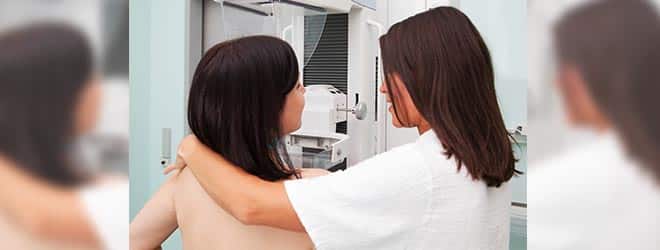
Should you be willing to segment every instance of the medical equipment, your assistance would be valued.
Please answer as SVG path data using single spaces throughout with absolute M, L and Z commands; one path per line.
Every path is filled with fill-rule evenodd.
M 131 62 L 131 80 L 142 84 L 131 84 L 131 96 L 136 96 L 137 105 L 131 105 L 131 140 L 141 145 L 131 148 L 131 175 L 147 177 L 149 181 L 135 183 L 136 195 L 131 194 L 131 201 L 147 202 L 147 194 L 156 192 L 158 184 L 164 180 L 161 172 L 148 166 L 161 166 L 162 158 L 173 160 L 179 141 L 191 131 L 186 126 L 186 93 L 197 65 L 203 53 L 214 44 L 241 36 L 264 34 L 280 37 L 290 43 L 298 57 L 304 85 L 310 87 L 315 84 L 328 84 L 342 91 L 345 97 L 345 109 L 353 109 L 355 104 L 361 102 L 366 105 L 366 116 L 361 120 L 349 112 L 343 112 L 346 121 L 334 123 L 334 132 L 348 137 L 345 144 L 321 140 L 321 145 L 345 146 L 348 150 L 344 162 L 347 167 L 389 149 L 415 140 L 419 136 L 414 129 L 393 129 L 387 113 L 387 106 L 378 89 L 382 82 L 382 70 L 378 50 L 378 37 L 393 24 L 437 4 L 432 2 L 461 2 L 461 7 L 485 36 L 498 72 L 505 70 L 500 76 L 519 75 L 526 76 L 525 52 L 516 41 L 524 41 L 525 1 L 502 5 L 501 1 L 433 0 L 381 0 L 343 1 L 327 0 L 305 1 L 246 1 L 185 0 L 181 1 L 131 1 L 131 48 Z M 509 131 L 515 132 L 514 125 L 526 125 L 526 104 L 519 105 L 518 100 L 525 101 L 526 78 L 512 81 L 507 78 L 498 78 L 498 92 Z M 512 179 L 513 200 L 525 202 L 525 175 Z M 302 146 L 301 152 L 307 162 L 315 163 L 331 151 Z M 519 168 L 525 172 L 526 154 L 520 154 Z M 248 11 L 239 7 L 229 6 L 232 2 L 263 11 Z M 131 216 L 137 214 L 141 206 L 131 206 Z M 506 17 L 493 24 L 492 17 L 502 16 Z M 170 128 L 172 133 L 162 133 L 163 128 Z M 314 105 L 312 99 L 307 99 L 307 106 Z M 522 145 L 519 150 L 525 153 L 527 145 Z M 364 2 L 379 3 L 376 10 L 375 6 Z M 302 7 L 296 3 L 306 3 L 307 7 Z
M 291 152 L 295 151 L 294 147 L 300 147 L 298 157 L 299 165 L 305 167 L 330 168 L 344 160 L 348 155 L 349 151 L 348 146 L 348 140 L 349 136 L 335 132 L 337 128 L 337 124 L 346 121 L 347 117 L 345 112 L 350 111 L 356 111 L 356 116 L 364 118 L 364 103 L 359 103 L 356 108 L 350 109 L 346 109 L 346 95 L 336 88 L 329 85 L 313 85 L 306 87 L 305 97 L 306 105 L 303 111 L 302 118 L 301 128 L 289 135 L 286 140 L 286 144 Z M 312 151 L 316 153 L 304 153 Z
M 297 54 L 302 81 L 307 90 L 305 96 L 306 105 L 303 112 L 301 128 L 285 138 L 288 151 L 294 165 L 330 169 L 342 169 L 368 158 L 385 150 L 385 128 L 387 120 L 385 101 L 378 93 L 379 82 L 378 39 L 384 29 L 376 17 L 376 1 L 354 0 L 275 0 L 268 1 L 246 0 L 205 0 L 202 9 L 202 45 L 205 50 L 222 41 L 250 35 L 268 35 L 278 37 L 288 42 Z

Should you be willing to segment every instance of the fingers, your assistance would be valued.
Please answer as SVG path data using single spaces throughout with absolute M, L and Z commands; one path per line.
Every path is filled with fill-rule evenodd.
M 183 151 L 182 147 L 183 143 L 181 144 L 177 150 L 177 154 L 175 162 L 171 164 L 164 169 L 163 170 L 163 174 L 165 174 L 166 175 L 175 170 L 185 168 L 187 164 L 183 158 Z M 191 137 L 189 136 L 188 136 L 186 137 Z
M 186 164 L 180 156 L 177 156 L 175 163 L 171 164 L 164 169 L 163 172 L 166 175 L 173 171 L 178 169 L 182 169 L 186 167 Z
M 163 174 L 166 175 L 170 173 L 172 171 L 176 169 L 178 169 L 178 165 L 177 167 L 176 164 L 170 164 L 170 165 L 166 167 L 163 171 Z

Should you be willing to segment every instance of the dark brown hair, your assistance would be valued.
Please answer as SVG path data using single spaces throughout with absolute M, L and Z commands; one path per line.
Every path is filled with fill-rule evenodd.
M 452 157 L 456 160 L 458 170 L 464 165 L 474 180 L 482 180 L 489 186 L 499 187 L 503 182 L 507 182 L 516 172 L 512 146 L 498 104 L 495 91 L 493 69 L 489 52 L 477 29 L 463 13 L 453 7 L 440 7 L 413 16 L 392 26 L 386 34 L 380 38 L 386 84 L 392 96 L 394 112 L 398 119 L 401 114 L 397 108 L 401 92 L 394 87 L 393 74 L 399 75 L 419 112 L 429 123 L 443 145 L 448 158 Z M 399 119 L 403 123 L 407 120 Z
M 191 129 L 201 142 L 247 172 L 263 179 L 271 181 L 284 179 L 296 174 L 281 139 L 280 118 L 287 94 L 296 86 L 299 79 L 299 72 L 297 58 L 292 48 L 284 40 L 267 36 L 250 36 L 219 43 L 206 52 L 198 65 L 193 78 L 189 94 L 188 122 Z
M 74 28 L 65 24 L 49 23 L 39 23 L 14 29 L 0 35 L 0 152 L 15 161 L 19 167 L 54 184 L 72 186 L 80 184 L 88 178 L 81 168 L 75 168 L 70 151 L 75 136 L 74 125 L 74 117 L 76 102 L 93 73 L 92 51 L 84 35 Z
M 558 62 L 574 65 L 584 79 L 588 90 L 600 109 L 613 125 L 628 151 L 634 157 L 638 159 L 660 180 L 660 113 L 658 109 L 658 93 L 660 93 L 660 18 L 651 2 L 639 0 L 603 0 L 587 4 L 568 13 L 560 19 L 554 30 Z

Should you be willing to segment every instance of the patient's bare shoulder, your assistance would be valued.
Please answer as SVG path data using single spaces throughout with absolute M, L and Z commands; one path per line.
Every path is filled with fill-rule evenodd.
M 192 172 L 189 168 L 184 168 L 172 174 L 173 181 L 175 182 L 177 186 L 176 190 L 179 191 L 183 191 L 188 192 L 191 188 L 194 189 L 201 188 L 201 186 Z M 184 190 L 179 190 L 181 189 L 186 189 Z
M 189 168 L 184 168 L 174 172 L 173 174 L 177 180 L 178 181 L 185 180 L 189 180 L 191 179 L 196 180 L 195 176 Z

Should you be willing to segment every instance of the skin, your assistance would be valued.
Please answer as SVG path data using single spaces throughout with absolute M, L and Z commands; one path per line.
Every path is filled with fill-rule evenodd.
M 76 191 L 51 185 L 32 176 L 19 169 L 13 162 L 0 156 L 0 171 L 4 174 L 0 175 L 0 180 L 7 188 L 0 189 L 0 203 L 7 214 L 11 217 L 18 227 L 35 237 L 94 247 L 99 247 L 99 241 L 93 226 L 87 218 L 80 215 L 87 213 Z
M 246 226 L 235 219 L 228 213 L 217 205 L 204 190 L 189 169 L 184 169 L 170 176 L 161 187 L 146 204 L 130 224 L 130 249 L 134 250 L 153 249 L 160 249 L 161 244 L 179 227 L 182 233 L 183 247 L 187 249 L 285 249 L 289 250 L 300 249 L 313 249 L 313 244 L 307 235 L 273 228 L 257 226 Z M 320 169 L 305 169 L 300 172 L 303 178 L 310 178 L 327 174 L 327 171 Z
M 188 168 L 173 174 L 135 217 L 130 226 L 130 245 L 132 250 L 153 249 L 158 249 L 162 243 L 178 226 L 182 227 L 184 247 L 192 249 L 205 249 L 210 247 L 217 249 L 310 249 L 314 247 L 306 234 L 292 232 L 266 227 L 247 227 L 242 223 L 233 218 L 228 211 L 219 207 L 204 190 Z M 280 125 L 284 136 L 300 128 L 302 112 L 304 107 L 304 97 L 305 89 L 299 82 L 294 89 L 287 94 L 280 119 Z M 321 169 L 304 169 L 300 171 L 303 178 L 311 178 L 330 173 Z M 245 193 L 237 189 L 235 193 L 239 197 Z M 244 173 L 252 178 L 260 179 L 248 174 Z M 244 192 L 251 193 L 250 189 Z
M 4 174 L 0 175 L 0 183 L 12 188 L 0 189 L 0 202 L 5 212 L 13 218 L 19 227 L 34 236 L 79 244 L 96 248 L 100 247 L 100 243 L 92 222 L 86 217 L 82 215 L 87 213 L 76 189 L 59 187 L 48 183 L 28 174 L 20 169 L 16 164 L 7 158 L 0 155 L 0 171 Z M 76 106 L 73 124 L 76 134 L 80 135 L 89 132 L 96 124 L 96 120 L 100 103 L 101 85 L 94 76 L 81 92 Z
M 102 98 L 102 87 L 98 78 L 98 76 L 94 76 L 89 84 L 86 84 L 84 88 L 80 93 L 78 105 L 76 107 L 74 119 L 75 119 L 74 128 L 77 134 L 78 135 L 82 135 L 94 129 L 97 124 Z
M 283 183 L 279 182 L 274 183 L 263 181 L 246 173 L 211 151 L 202 144 L 193 136 L 187 136 L 180 145 L 177 162 L 164 171 L 167 172 L 189 166 L 201 184 L 213 200 L 241 222 L 250 225 L 264 225 L 297 231 L 305 231 L 287 196 Z M 565 100 L 567 110 L 574 125 L 592 127 L 604 132 L 612 126 L 606 117 L 597 107 L 587 88 L 583 77 L 576 68 L 565 64 L 560 73 L 557 84 Z M 399 121 L 395 118 L 393 122 L 395 127 L 402 127 L 406 124 L 417 127 L 420 134 L 429 129 L 428 123 L 423 120 L 416 111 L 407 91 L 403 88 L 399 77 L 395 76 L 394 84 L 400 92 L 398 106 L 407 112 L 406 121 Z M 386 86 L 381 86 L 381 92 L 387 95 L 388 102 L 392 102 L 389 91 Z
M 590 128 L 600 133 L 608 131 L 611 127 L 611 123 L 604 113 L 599 108 L 589 91 L 587 85 L 583 76 L 574 65 L 567 63 L 562 63 L 556 77 L 556 85 L 562 97 L 567 117 L 573 127 L 585 127 Z
M 404 84 L 399 75 L 395 74 L 390 78 L 394 80 L 393 84 L 397 90 L 401 90 L 397 103 L 397 107 L 400 111 L 399 117 L 396 116 L 392 104 L 392 96 L 389 91 L 386 84 L 382 84 L 379 91 L 386 96 L 386 100 L 389 105 L 388 112 L 393 116 L 393 126 L 397 128 L 408 127 L 417 127 L 419 134 L 422 134 L 430 129 L 429 123 L 424 119 L 415 106 L 410 95 L 406 89 Z M 409 119 L 403 122 L 398 118 Z M 413 124 L 407 126 L 404 124 Z
M 305 98 L 304 100 L 305 89 L 302 83 L 298 82 L 292 91 L 288 93 L 282 110 L 282 114 L 280 120 L 280 127 L 284 135 L 288 134 L 295 131 L 300 128 L 301 124 L 302 113 L 305 105 Z
M 300 232 L 306 232 L 288 198 L 283 182 L 267 182 L 246 173 L 203 145 L 193 136 L 187 136 L 180 145 L 177 160 L 174 164 L 165 169 L 165 173 L 188 166 L 209 195 L 216 203 L 242 223 L 248 225 L 262 225 Z M 398 106 L 408 112 L 406 121 L 399 121 L 395 118 L 393 122 L 395 126 L 417 127 L 418 131 L 422 133 L 429 130 L 430 126 L 421 116 L 410 97 L 400 78 L 395 76 L 395 85 L 400 92 Z M 387 100 L 391 103 L 390 92 L 386 86 L 381 86 L 380 91 L 387 96 Z

